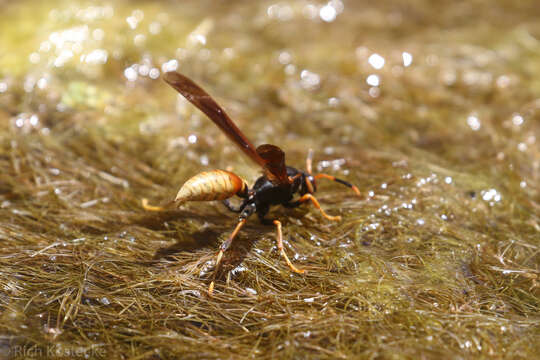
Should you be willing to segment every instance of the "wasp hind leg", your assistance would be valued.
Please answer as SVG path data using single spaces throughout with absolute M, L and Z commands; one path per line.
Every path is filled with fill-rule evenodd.
M 223 200 L 222 201 L 222 202 L 227 208 L 229 210 L 236 213 L 240 213 L 243 209 L 243 204 L 242 204 L 237 207 L 236 207 L 230 203 L 231 202 L 227 199 Z
M 212 296 L 215 284 L 216 277 L 219 271 L 224 252 L 229 248 L 237 234 L 244 225 L 249 217 L 256 211 L 256 207 L 254 203 L 244 206 L 239 217 L 239 221 L 231 234 L 227 240 L 223 242 L 217 255 L 214 273 L 210 284 L 208 290 L 208 295 Z
M 248 219 L 241 219 L 238 223 L 234 230 L 226 241 L 221 244 L 220 249 L 216 258 L 216 262 L 213 277 L 208 289 L 208 294 L 211 296 L 213 293 L 216 277 L 218 273 L 223 256 L 224 252 L 229 248 L 239 231 L 243 226 Z

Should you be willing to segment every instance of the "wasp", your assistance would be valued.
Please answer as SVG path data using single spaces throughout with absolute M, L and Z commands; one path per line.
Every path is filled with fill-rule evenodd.
M 340 221 L 342 217 L 328 215 L 321 207 L 314 195 L 318 179 L 326 179 L 340 183 L 352 189 L 356 194 L 360 195 L 358 188 L 348 182 L 327 174 L 312 174 L 312 153 L 310 149 L 306 163 L 306 172 L 285 165 L 285 154 L 277 145 L 265 144 L 255 147 L 240 130 L 226 113 L 209 94 L 189 78 L 177 72 L 166 72 L 163 80 L 205 114 L 211 120 L 242 150 L 247 157 L 262 168 L 263 173 L 250 189 L 246 181 L 230 171 L 218 170 L 203 172 L 191 178 L 182 185 L 173 203 L 178 205 L 192 201 L 207 201 L 220 200 L 231 211 L 239 214 L 237 224 L 230 236 L 221 245 L 216 258 L 214 274 L 208 289 L 209 295 L 213 293 L 216 276 L 224 254 L 251 215 L 256 214 L 262 224 L 276 226 L 277 248 L 292 272 L 301 274 L 305 271 L 294 266 L 285 252 L 283 246 L 282 226 L 279 220 L 265 218 L 272 205 L 281 205 L 287 208 L 295 208 L 306 202 L 311 202 L 327 220 Z M 146 210 L 159 211 L 164 208 L 150 205 L 143 198 L 143 206 Z M 242 202 L 237 206 L 232 205 L 228 199 L 234 196 L 241 198 Z

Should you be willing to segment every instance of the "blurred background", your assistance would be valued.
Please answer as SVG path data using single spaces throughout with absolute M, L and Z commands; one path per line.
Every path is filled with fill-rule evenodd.
M 533 358 L 539 354 L 538 297 L 540 217 L 540 8 L 537 1 L 345 1 L 103 1 L 0 1 L 0 286 L 0 349 L 8 358 L 35 357 L 52 349 L 57 357 L 173 358 L 177 357 L 342 358 L 357 356 L 391 358 Z M 204 296 L 218 243 L 232 230 L 236 219 L 217 204 L 194 204 L 179 212 L 147 215 L 139 206 L 145 196 L 155 203 L 166 203 L 186 179 L 204 170 L 230 167 L 251 183 L 260 173 L 215 126 L 160 79 L 166 71 L 178 71 L 197 81 L 220 103 L 254 144 L 273 143 L 285 150 L 288 164 L 303 169 L 308 149 L 315 149 L 315 168 L 355 183 L 363 195 L 356 199 L 341 185 L 321 183 L 319 198 L 328 213 L 344 216 L 342 224 L 329 224 L 313 210 L 273 211 L 274 217 L 283 219 L 286 250 L 297 266 L 310 270 L 307 276 L 291 275 L 276 253 L 273 231 L 253 221 L 239 242 L 251 244 L 231 260 L 230 283 L 220 282 L 215 300 Z

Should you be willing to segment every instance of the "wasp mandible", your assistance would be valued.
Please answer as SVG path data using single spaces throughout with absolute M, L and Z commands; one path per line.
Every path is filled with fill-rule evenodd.
M 309 152 L 306 163 L 306 172 L 285 165 L 285 153 L 276 145 L 266 144 L 255 147 L 238 128 L 226 113 L 213 99 L 209 94 L 189 78 L 177 72 L 167 72 L 164 76 L 164 80 L 206 115 L 253 161 L 263 168 L 263 172 L 251 189 L 243 179 L 231 172 L 223 170 L 215 170 L 201 173 L 188 180 L 180 189 L 174 201 L 178 205 L 190 201 L 205 201 L 220 200 L 231 211 L 239 214 L 237 225 L 226 241 L 222 243 L 218 253 L 213 277 L 208 289 L 209 295 L 213 293 L 215 280 L 224 252 L 228 249 L 238 233 L 251 215 L 256 214 L 263 225 L 276 225 L 276 237 L 278 250 L 291 270 L 297 274 L 305 271 L 294 266 L 284 251 L 282 237 L 281 223 L 278 219 L 270 220 L 265 217 L 273 205 L 281 205 L 287 208 L 294 208 L 306 202 L 311 202 L 327 220 L 339 221 L 342 217 L 327 215 L 313 195 L 317 188 L 317 179 L 327 179 L 340 183 L 352 189 L 356 194 L 360 195 L 358 188 L 348 182 L 327 174 L 312 174 L 313 151 Z M 227 199 L 236 195 L 243 200 L 238 207 L 233 206 Z M 143 206 L 146 210 L 159 211 L 164 208 L 149 205 L 143 198 Z M 296 194 L 300 195 L 297 199 L 293 199 Z

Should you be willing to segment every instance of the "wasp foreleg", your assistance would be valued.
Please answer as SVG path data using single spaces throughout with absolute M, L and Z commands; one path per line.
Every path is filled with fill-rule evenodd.
M 294 208 L 298 206 L 307 201 L 311 201 L 316 208 L 321 212 L 322 216 L 329 220 L 334 221 L 339 221 L 341 220 L 341 216 L 333 216 L 326 214 L 326 212 L 321 208 L 320 204 L 314 196 L 310 194 L 306 194 L 296 201 L 285 204 L 284 205 L 285 207 L 290 208 Z

